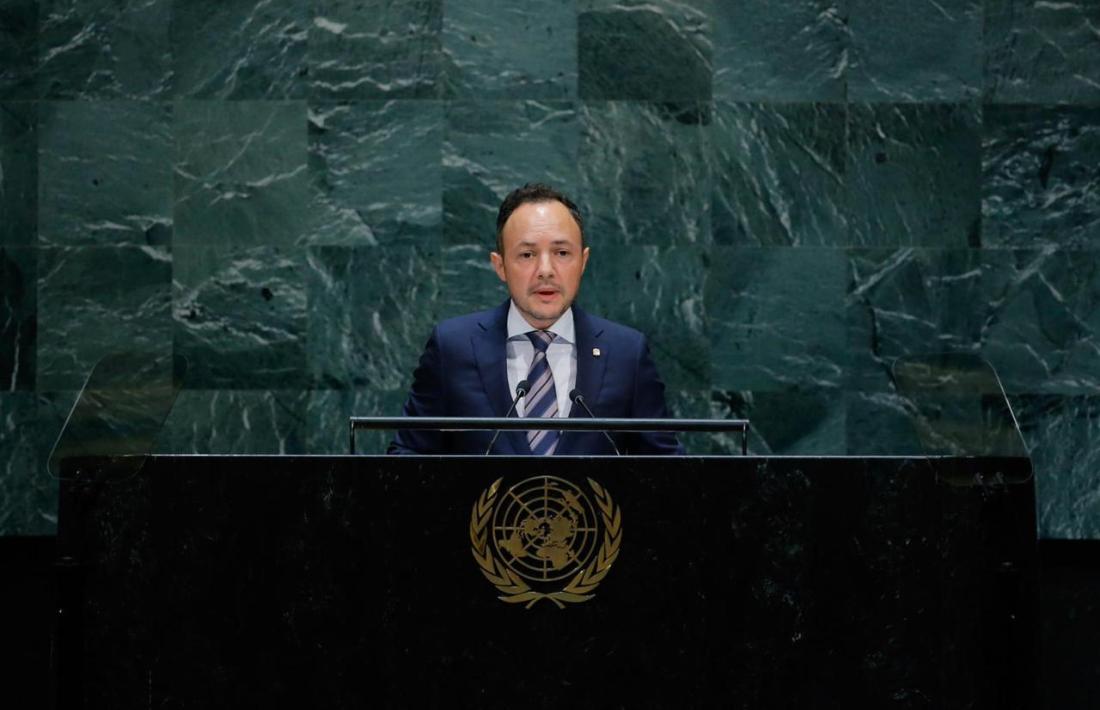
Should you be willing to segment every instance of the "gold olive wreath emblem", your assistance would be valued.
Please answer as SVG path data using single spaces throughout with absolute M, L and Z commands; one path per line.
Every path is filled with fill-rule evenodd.
M 566 480 L 551 476 L 538 476 L 519 482 L 500 494 L 501 478 L 482 492 L 472 510 L 470 532 L 473 555 L 483 575 L 501 594 L 498 599 L 510 603 L 526 603 L 527 609 L 542 599 L 548 599 L 562 609 L 566 603 L 584 602 L 594 597 L 593 592 L 609 571 L 619 552 L 622 540 L 621 512 L 605 489 L 591 479 L 586 479 L 596 503 L 595 508 L 582 488 Z M 569 582 L 556 589 L 565 579 Z

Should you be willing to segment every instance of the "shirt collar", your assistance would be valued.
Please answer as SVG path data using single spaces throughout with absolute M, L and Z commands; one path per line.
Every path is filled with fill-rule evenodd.
M 536 330 L 520 313 L 514 302 L 510 300 L 507 321 L 507 329 L 508 339 L 520 337 L 526 337 L 527 333 Z M 566 342 L 571 344 L 575 342 L 575 328 L 573 312 L 571 306 L 547 330 L 555 334 L 557 341 Z

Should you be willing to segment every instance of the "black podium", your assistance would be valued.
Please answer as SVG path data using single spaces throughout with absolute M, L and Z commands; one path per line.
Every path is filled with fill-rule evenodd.
M 939 355 L 898 362 L 890 373 L 912 438 L 894 437 L 899 456 L 771 457 L 200 456 L 164 454 L 159 435 L 181 386 L 186 364 L 138 355 L 107 358 L 92 373 L 55 448 L 52 471 L 61 481 L 58 544 L 61 610 L 55 640 L 60 708 L 380 707 L 787 708 L 1031 708 L 1036 699 L 1036 555 L 1034 482 L 1011 410 L 992 369 L 969 356 Z M 604 429 L 616 423 L 573 420 L 572 427 Z M 453 422 L 403 421 L 410 426 L 448 426 Z M 510 419 L 491 427 L 529 427 Z
M 1026 708 L 1035 701 L 1035 575 L 1034 494 L 1028 459 L 1008 457 L 731 458 L 546 458 L 153 456 L 66 460 L 58 550 L 66 566 L 59 664 L 62 700 L 71 708 L 315 707 L 781 707 Z M 479 566 L 471 536 L 478 505 L 498 478 L 497 496 L 525 480 L 560 480 L 589 490 L 592 482 L 620 515 L 615 559 L 585 602 L 508 603 Z

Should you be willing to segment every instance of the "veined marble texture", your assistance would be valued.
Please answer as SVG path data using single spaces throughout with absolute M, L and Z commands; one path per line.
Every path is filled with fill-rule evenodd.
M 286 389 L 306 386 L 306 298 L 304 249 L 267 246 L 246 248 L 212 247 L 179 247 L 174 251 L 172 326 L 174 351 L 188 360 L 187 387 L 207 390 L 226 389 L 272 388 Z
M 43 423 L 46 416 L 35 392 L 0 392 L 0 533 L 7 535 L 37 535 L 52 534 L 56 528 L 57 516 L 57 484 L 45 469 L 46 456 L 52 443 L 45 434 Z
M 713 55 L 711 12 L 716 0 L 578 0 L 577 34 L 580 96 L 585 99 L 672 101 L 708 100 L 712 97 Z
M 713 108 L 710 103 L 650 103 L 616 101 L 586 103 L 580 114 L 581 135 L 579 151 L 580 177 L 578 202 L 589 216 L 589 228 L 596 243 L 645 245 L 654 244 L 693 245 L 712 242 L 710 225 L 711 169 L 708 157 Z
M 437 318 L 436 303 L 440 296 L 438 251 L 406 246 L 353 248 L 321 247 L 311 249 L 309 259 L 309 300 L 308 335 L 311 376 L 316 388 L 384 390 L 405 390 L 411 382 L 410 362 L 415 364 Z
M 317 0 L 313 4 L 313 15 L 308 33 L 310 95 L 318 99 L 426 98 L 440 96 L 443 61 L 441 35 L 444 0 L 364 0 Z
M 984 111 L 982 228 L 984 245 L 990 247 L 1033 248 L 1044 246 L 1089 250 L 1100 248 L 1100 173 L 1095 169 L 1100 160 L 1100 109 L 1088 107 L 989 106 Z
M 0 391 L 34 390 L 35 384 L 35 373 L 37 342 L 37 250 L 25 247 L 0 247 Z
M 577 97 L 578 37 L 577 0 L 548 0 L 538 3 L 536 11 L 528 0 L 466 0 L 446 5 L 443 21 L 442 44 L 445 59 L 444 78 L 444 95 L 455 98 L 568 99 Z
M 845 0 L 789 0 L 785 3 L 766 0 L 744 0 L 737 2 L 719 2 L 713 6 L 714 84 L 713 92 L 715 100 L 734 101 L 843 101 L 846 90 L 845 76 L 849 63 L 849 41 Z
M 180 393 L 157 442 L 158 453 L 201 454 L 220 453 L 228 451 L 244 454 L 300 454 L 305 452 L 307 394 L 300 390 L 284 391 L 250 390 L 243 391 L 227 389 L 210 390 L 188 389 Z
M 305 97 L 308 91 L 306 50 L 310 29 L 312 3 L 277 0 L 234 0 L 230 2 L 203 3 L 171 0 L 172 83 L 174 96 L 201 99 L 288 99 Z
M 849 224 L 847 146 L 848 110 L 844 105 L 828 103 L 800 104 L 718 103 L 716 107 L 713 128 L 708 132 L 713 175 L 711 217 L 714 239 L 717 244 L 747 246 L 844 246 L 850 243 Z
M 443 237 L 447 245 L 478 244 L 489 248 L 495 246 L 495 219 L 500 202 L 512 189 L 528 182 L 545 182 L 571 193 L 577 193 L 577 168 L 580 130 L 575 103 L 566 101 L 533 101 L 455 101 L 448 103 L 445 118 L 446 131 L 443 149 Z
M 305 239 L 309 214 L 303 209 L 308 195 L 306 103 L 302 102 L 238 102 L 178 102 L 175 113 L 176 154 L 174 165 L 174 245 L 248 245 L 293 244 Z
M 850 34 L 850 65 L 847 72 L 848 96 L 850 100 L 904 102 L 962 101 L 973 99 L 980 94 L 982 81 L 982 64 L 983 0 L 930 0 L 911 2 L 904 0 L 844 0 Z
M 849 106 L 849 136 L 847 176 L 850 185 L 851 243 L 866 246 L 908 245 L 949 248 L 980 246 L 980 149 L 978 108 L 970 104 L 866 104 Z
M 0 245 L 15 246 L 32 246 L 36 243 L 38 210 L 37 206 L 38 192 L 38 105 L 30 102 L 2 102 L 0 106 Z
M 309 244 L 355 246 L 426 243 L 438 239 L 441 223 L 442 160 L 441 155 L 444 132 L 444 106 L 442 102 L 393 100 L 311 104 L 309 118 L 309 173 L 313 190 L 309 213 L 310 225 Z
M 30 99 L 38 96 L 34 83 L 37 58 L 40 1 L 36 0 L 9 0 L 0 6 L 0 99 Z
M 97 361 L 120 350 L 173 354 L 187 360 L 187 377 L 159 444 L 164 452 L 338 453 L 346 450 L 346 416 L 399 413 L 413 369 L 434 322 L 496 305 L 507 297 L 489 262 L 499 201 L 529 180 L 554 184 L 579 202 L 592 257 L 578 304 L 646 332 L 676 416 L 750 417 L 755 454 L 916 454 L 922 449 L 890 371 L 897 358 L 937 351 L 974 354 L 992 363 L 1010 393 L 1037 467 L 1043 536 L 1100 536 L 1095 398 L 1100 396 L 1100 246 L 1099 4 L 1082 0 L 949 0 L 925 1 L 513 0 L 243 0 L 239 2 L 8 0 L 0 12 L 0 535 L 51 531 L 53 484 L 37 477 L 77 392 Z M 693 435 L 684 439 L 699 454 L 736 451 L 737 437 Z M 381 452 L 391 433 L 363 433 L 360 450 Z
M 1095 442 L 1100 434 L 1100 400 L 1097 396 L 1025 395 L 1013 398 L 1021 428 L 1036 467 L 1042 474 L 1037 480 L 1039 531 L 1043 538 L 1100 538 L 1100 490 L 1097 486 L 1097 469 L 1100 464 L 1100 449 Z
M 168 0 L 81 0 L 43 0 L 38 3 L 39 23 L 37 34 L 36 97 L 89 100 L 155 98 L 167 95 L 170 91 L 172 47 L 169 36 L 172 12 L 181 5 Z
M 172 235 L 172 112 L 169 104 L 122 101 L 86 102 L 80 101 L 50 102 L 39 104 L 38 207 L 38 242 L 45 246 L 108 246 L 133 245 L 168 246 Z
M 1096 35 L 1100 22 L 1100 5 L 1090 0 L 985 0 L 984 50 L 985 54 L 985 88 L 989 98 L 999 103 L 1048 104 L 1095 104 L 1100 98 L 1100 81 L 1096 70 L 1100 59 L 1100 47 Z
M 172 346 L 170 313 L 171 295 L 172 254 L 162 247 L 128 245 L 112 247 L 44 247 L 39 252 L 38 275 L 38 324 L 36 386 L 39 391 L 79 390 L 98 360 L 119 351 L 170 352 Z

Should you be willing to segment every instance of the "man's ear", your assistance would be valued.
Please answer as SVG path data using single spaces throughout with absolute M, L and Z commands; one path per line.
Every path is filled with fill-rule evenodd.
M 590 254 L 590 247 L 585 247 L 582 251 L 582 274 L 586 267 Z
M 503 257 L 495 251 L 490 253 L 490 259 L 494 269 L 500 280 L 503 282 L 507 281 L 503 263 Z

